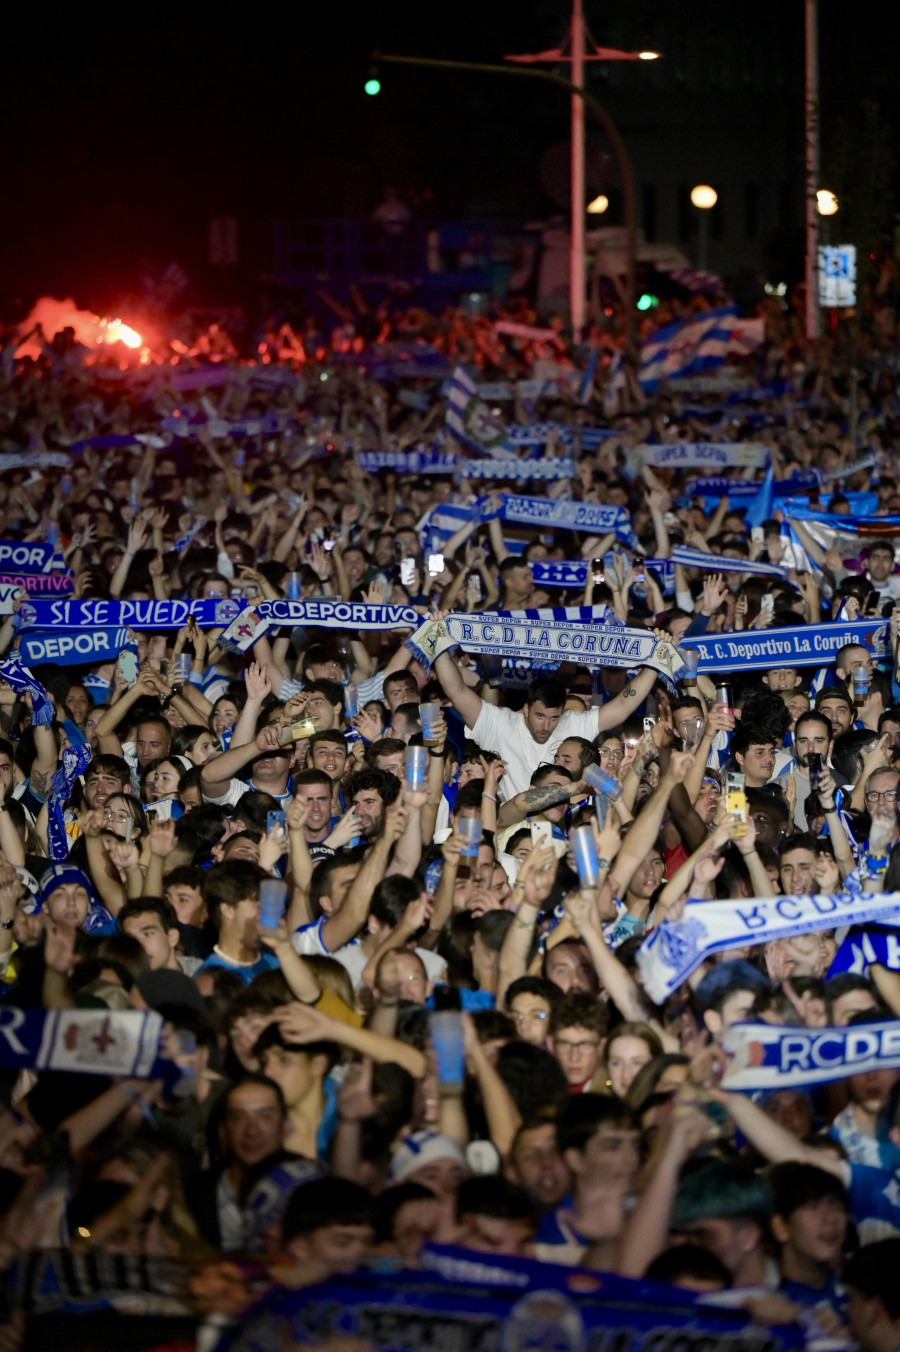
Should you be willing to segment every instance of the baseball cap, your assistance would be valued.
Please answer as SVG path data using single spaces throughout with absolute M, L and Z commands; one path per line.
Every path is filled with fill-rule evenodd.
M 411 1133 L 397 1149 L 392 1156 L 389 1172 L 390 1182 L 397 1183 L 403 1181 L 416 1170 L 439 1160 L 451 1160 L 466 1169 L 466 1160 L 456 1143 L 446 1135 L 425 1129 L 421 1129 Z

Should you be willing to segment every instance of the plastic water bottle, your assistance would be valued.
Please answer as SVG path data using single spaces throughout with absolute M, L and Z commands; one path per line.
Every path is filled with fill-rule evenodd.
M 301 598 L 301 579 L 299 571 L 293 571 L 289 573 L 287 580 L 287 598 L 292 601 L 299 601 Z

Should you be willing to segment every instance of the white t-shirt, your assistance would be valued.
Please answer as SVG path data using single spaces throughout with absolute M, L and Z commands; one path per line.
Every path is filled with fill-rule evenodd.
M 226 793 L 218 797 L 213 797 L 202 793 L 203 803 L 225 806 L 236 806 L 245 793 L 252 791 L 261 791 L 250 781 L 246 781 L 236 778 L 231 778 Z M 293 793 L 289 790 L 279 795 L 272 794 L 270 790 L 260 790 L 268 793 L 283 805 L 290 803 Z
M 523 714 L 483 702 L 479 716 L 473 728 L 465 730 L 481 749 L 497 752 L 507 764 L 507 771 L 499 783 L 499 796 L 503 802 L 529 788 L 533 772 L 542 764 L 552 762 L 559 747 L 568 738 L 578 736 L 592 741 L 598 734 L 598 713 L 596 709 L 579 713 L 571 711 L 563 713 L 550 739 L 544 743 L 536 742 L 529 731 Z
M 355 990 L 362 986 L 362 975 L 368 960 L 364 952 L 359 938 L 354 938 L 335 952 L 330 952 L 325 945 L 321 931 L 327 917 L 322 916 L 317 921 L 299 928 L 292 936 L 292 942 L 296 952 L 301 956 L 319 955 L 334 958 L 345 967 Z M 424 964 L 428 981 L 439 984 L 444 980 L 447 969 L 447 962 L 436 953 L 417 947 L 414 951 Z

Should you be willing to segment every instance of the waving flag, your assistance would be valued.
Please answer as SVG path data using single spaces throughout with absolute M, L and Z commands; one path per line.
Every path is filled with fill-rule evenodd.
M 508 427 L 493 414 L 478 394 L 475 382 L 462 366 L 457 366 L 453 373 L 448 394 L 445 421 L 447 431 L 461 443 L 481 453 L 486 451 L 495 455 L 510 454 L 505 448 Z
M 710 311 L 696 318 L 666 326 L 654 332 L 642 346 L 638 380 L 646 392 L 653 392 L 661 382 L 670 378 L 692 375 L 721 365 L 730 353 L 749 353 L 764 340 L 764 320 L 740 320 L 736 318 L 736 307 L 732 305 Z

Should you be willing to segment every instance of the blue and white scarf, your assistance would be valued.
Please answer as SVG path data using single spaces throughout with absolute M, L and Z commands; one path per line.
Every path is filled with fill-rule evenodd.
M 0 544 L 0 571 L 26 575 L 48 574 L 56 567 L 64 567 L 64 562 L 58 553 L 56 544 L 37 541 L 26 542 L 12 539 L 1 539 Z
M 141 1078 L 162 1078 L 170 1082 L 181 1075 L 174 1062 L 159 1055 L 164 1018 L 154 1011 L 92 1009 L 53 1011 L 7 1006 L 0 1009 L 0 1065 L 22 1069 L 51 1070 Z
M 32 710 L 33 722 L 39 726 L 50 726 L 54 717 L 53 705 L 44 687 L 34 678 L 16 657 L 8 657 L 0 666 L 0 679 L 6 681 L 17 694 L 30 693 L 32 700 Z
M 679 564 L 684 567 L 724 573 L 734 572 L 756 576 L 782 578 L 786 577 L 787 569 L 772 564 L 720 555 L 684 545 L 674 545 L 671 551 L 672 564 Z
M 57 468 L 65 470 L 71 468 L 71 459 L 67 454 L 60 452 L 47 452 L 28 451 L 20 453 L 11 453 L 0 455 L 0 474 L 5 472 L 23 468 L 32 469 Z
M 173 542 L 172 551 L 178 554 L 183 553 L 198 537 L 206 524 L 205 518 L 199 516 L 196 521 L 191 524 L 186 531 Z
M 418 628 L 423 616 L 414 608 L 404 605 L 383 605 L 333 600 L 294 601 L 278 599 L 259 602 L 253 608 L 259 617 L 281 625 L 307 625 L 324 628 L 365 630 L 370 631 Z
M 749 1023 L 739 1023 L 726 1029 L 722 1038 L 727 1064 L 722 1083 L 725 1089 L 736 1091 L 774 1090 L 797 1086 L 822 1084 L 871 1071 L 900 1068 L 900 1022 L 895 1019 L 876 1023 L 824 1029 Z
M 557 422 L 540 422 L 528 424 L 515 424 L 506 429 L 508 446 L 517 446 L 542 445 L 554 437 L 559 444 L 568 447 L 579 445 L 582 450 L 598 449 L 608 439 L 622 434 L 615 429 L 584 426 L 573 427 Z
M 461 466 L 462 458 L 457 452 L 443 450 L 436 445 L 426 449 L 421 447 L 415 451 L 405 452 L 358 452 L 356 458 L 358 466 L 366 472 L 376 473 L 384 469 L 390 469 L 401 473 L 434 475 L 453 474 Z
M 839 534 L 856 535 L 872 535 L 893 538 L 900 533 L 900 515 L 869 515 L 833 514 L 819 510 L 794 505 L 790 508 L 792 517 L 805 523 L 810 523 L 832 528 Z
M 529 497 L 497 492 L 478 498 L 473 511 L 478 520 L 500 519 L 509 523 L 536 527 L 567 529 L 598 535 L 613 532 L 633 547 L 638 547 L 633 533 L 630 515 L 625 508 L 604 504 L 555 500 L 546 498 Z
M 115 659 L 128 642 L 128 630 L 124 628 L 82 628 L 84 629 L 24 630 L 20 639 L 19 650 L 23 665 L 30 667 L 51 663 L 60 666 L 73 666 L 103 663 Z
M 229 625 L 246 603 L 232 598 L 219 599 L 119 601 L 105 599 L 47 600 L 37 598 L 21 606 L 22 628 L 94 628 L 107 629 L 132 628 L 137 631 L 181 629 L 192 614 L 201 628 Z
M 766 670 L 776 666 L 819 666 L 831 659 L 844 644 L 853 643 L 867 648 L 876 662 L 890 658 L 889 621 L 876 619 L 870 620 L 726 633 L 687 637 L 682 640 L 682 646 L 695 649 L 700 657 L 699 668 L 700 672 L 739 667 L 748 670 Z
M 689 443 L 648 444 L 631 447 L 626 453 L 625 473 L 634 478 L 645 465 L 663 469 L 682 469 L 711 467 L 762 468 L 770 455 L 769 448 L 752 443 Z
M 428 620 L 407 640 L 406 647 L 427 671 L 439 656 L 456 648 L 489 656 L 532 659 L 540 663 L 574 661 L 583 665 L 625 667 L 651 666 L 673 687 L 684 667 L 683 659 L 668 640 L 658 640 L 646 630 L 629 629 L 617 624 L 580 623 L 563 611 L 537 612 L 537 616 L 550 614 L 560 618 L 528 618 L 513 613 L 485 614 L 451 614 L 440 620 Z
M 75 780 L 85 770 L 91 759 L 91 748 L 84 740 L 79 744 L 73 744 L 66 747 L 61 755 L 61 767 L 53 774 L 48 802 L 48 815 L 47 832 L 49 856 L 53 862 L 62 862 L 68 857 L 69 841 L 65 828 L 64 809 L 70 797 Z
M 481 459 L 461 461 L 458 467 L 460 478 L 503 479 L 523 481 L 534 480 L 564 480 L 574 478 L 576 470 L 574 461 L 570 459 Z
M 638 964 L 647 995 L 658 1005 L 687 980 L 700 964 L 715 953 L 842 926 L 882 922 L 900 924 L 900 893 L 863 895 L 841 892 L 831 895 L 780 896 L 733 901 L 688 900 L 679 920 L 666 920 L 648 936 L 638 953 Z
M 691 479 L 685 486 L 683 492 L 686 499 L 695 496 L 706 496 L 718 499 L 725 496 L 733 500 L 756 497 L 759 487 L 759 482 L 741 480 L 718 476 Z M 773 480 L 773 491 L 782 497 L 786 497 L 806 493 L 820 485 L 824 480 L 818 471 L 812 469 L 793 473 L 789 478 L 781 480 Z

